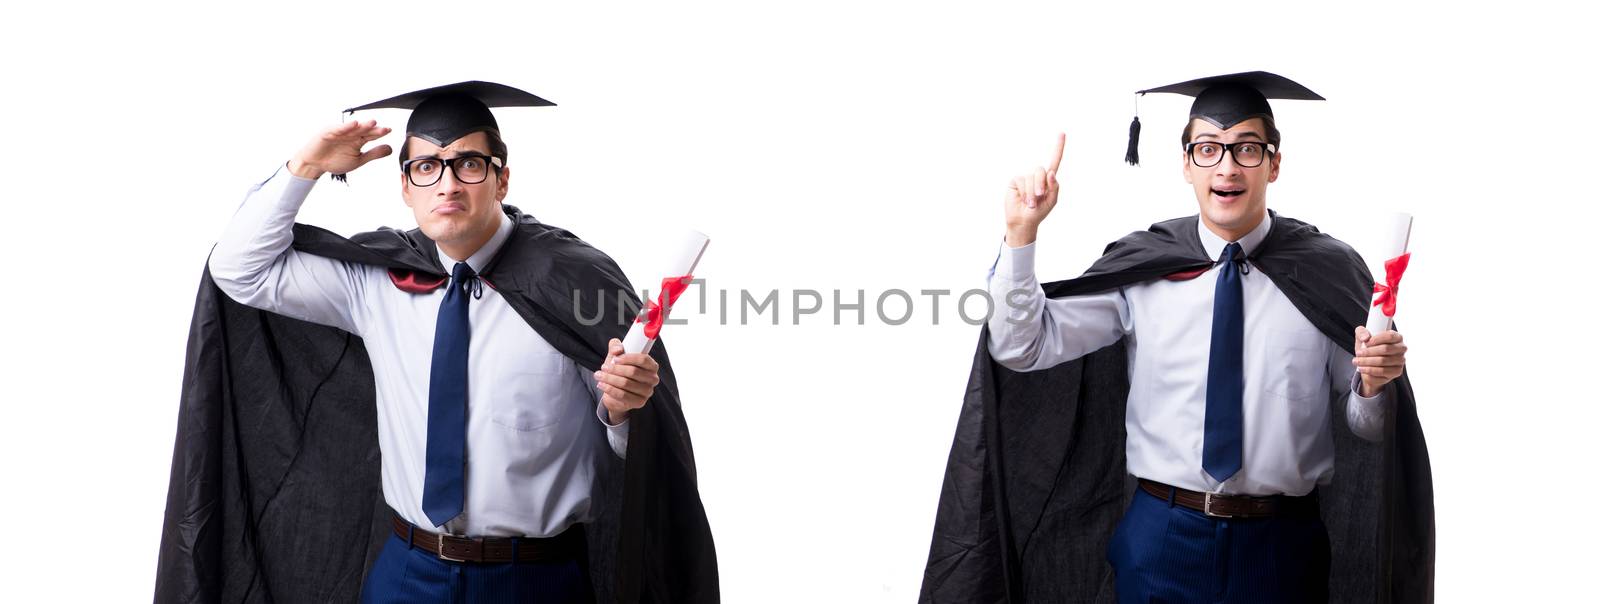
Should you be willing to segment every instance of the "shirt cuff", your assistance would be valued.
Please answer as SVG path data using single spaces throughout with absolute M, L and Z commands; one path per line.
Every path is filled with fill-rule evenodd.
M 298 176 L 289 170 L 287 160 L 278 169 L 278 173 L 285 175 L 295 182 L 308 183 L 315 183 L 318 179 L 310 179 Z
M 602 403 L 597 403 L 597 418 L 606 428 L 607 441 L 613 452 L 620 457 L 625 458 L 626 454 L 629 431 L 629 420 L 626 419 L 619 423 L 614 425 L 609 422 L 609 414 Z
M 617 424 L 611 424 L 609 420 L 609 414 L 602 403 L 597 403 L 597 418 L 609 429 L 625 429 L 628 424 L 627 418 Z
M 1365 397 L 1361 395 L 1361 374 L 1357 372 L 1353 374 L 1350 390 L 1352 400 L 1359 402 L 1365 407 L 1371 408 L 1382 403 L 1386 398 L 1386 393 L 1388 388 L 1387 384 L 1379 389 L 1375 395 L 1371 397 Z
M 253 192 L 264 192 L 268 194 L 268 198 L 273 199 L 277 208 L 290 208 L 297 212 L 300 207 L 306 200 L 317 181 L 296 176 L 287 169 L 287 163 L 278 166 L 277 170 L 267 179 L 253 187 Z M 251 197 L 247 195 L 246 202 Z
M 1035 242 L 1014 248 L 1002 243 L 997 261 L 995 265 L 995 276 L 1014 282 L 1024 280 L 1034 275 Z
M 1359 437 L 1370 442 L 1381 442 L 1384 437 L 1384 425 L 1386 421 L 1386 407 L 1385 403 L 1388 386 L 1379 389 L 1378 393 L 1372 397 L 1363 397 L 1360 393 L 1360 374 L 1358 373 L 1352 377 L 1351 388 L 1347 402 L 1347 419 L 1350 429 Z

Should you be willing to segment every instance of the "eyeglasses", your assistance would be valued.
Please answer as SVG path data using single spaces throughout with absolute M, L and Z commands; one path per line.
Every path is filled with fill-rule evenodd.
M 1199 167 L 1212 167 L 1218 165 L 1225 153 L 1232 153 L 1234 162 L 1240 167 L 1251 168 L 1260 166 L 1267 154 L 1275 153 L 1276 149 L 1274 144 L 1251 141 L 1228 143 L 1204 141 L 1187 143 L 1185 150 L 1193 163 Z
M 424 187 L 431 186 L 439 182 L 446 168 L 454 171 L 456 179 L 463 184 L 478 184 L 485 180 L 491 168 L 498 169 L 504 166 L 501 158 L 478 154 L 465 154 L 449 159 L 444 159 L 428 157 L 411 159 L 402 164 L 402 169 L 413 186 Z

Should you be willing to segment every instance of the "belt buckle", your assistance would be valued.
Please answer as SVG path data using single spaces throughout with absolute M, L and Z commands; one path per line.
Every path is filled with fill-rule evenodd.
M 1229 518 L 1233 517 L 1232 515 L 1217 513 L 1219 512 L 1213 512 L 1212 506 L 1214 493 L 1210 492 L 1204 492 L 1204 500 L 1203 511 L 1206 516 L 1217 518 Z
M 437 533 L 437 555 L 441 560 L 457 562 L 468 562 L 464 559 L 451 557 L 446 554 L 445 538 L 447 535 L 443 533 Z

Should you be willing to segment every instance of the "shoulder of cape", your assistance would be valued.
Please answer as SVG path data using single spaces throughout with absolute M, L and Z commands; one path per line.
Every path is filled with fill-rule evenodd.
M 1302 256 L 1322 258 L 1324 263 L 1353 263 L 1364 266 L 1364 262 L 1358 253 L 1348 244 L 1320 231 L 1317 227 L 1296 219 L 1284 216 L 1273 212 L 1271 216 L 1273 223 L 1272 230 L 1262 248 L 1258 251 L 1258 255 L 1279 255 Z
M 1327 287 L 1354 292 L 1363 292 L 1370 297 L 1371 277 L 1361 256 L 1349 245 L 1302 221 L 1272 213 L 1273 227 L 1267 238 L 1251 257 L 1251 261 L 1275 276 L 1297 281 L 1325 281 Z
M 1372 279 L 1364 261 L 1352 247 L 1304 222 L 1272 213 L 1273 227 L 1266 240 L 1250 258 L 1318 329 L 1343 347 L 1351 346 L 1350 330 L 1365 321 L 1366 307 L 1371 298 Z
M 1178 272 L 1201 269 L 1211 264 L 1195 234 L 1197 217 L 1189 216 L 1156 223 L 1147 230 L 1134 232 L 1108 245 L 1103 255 L 1082 275 L 1073 279 L 1042 284 L 1048 298 L 1101 292 L 1130 284 L 1164 277 Z
M 1147 230 L 1133 232 L 1107 245 L 1100 260 L 1096 261 L 1096 267 L 1103 264 L 1115 264 L 1118 260 L 1127 259 L 1155 250 L 1167 255 L 1178 256 L 1192 256 L 1197 259 L 1207 259 L 1203 248 L 1194 234 L 1197 227 L 1198 216 L 1186 216 L 1152 224 Z
M 631 291 L 631 286 L 619 265 L 609 256 L 567 230 L 543 223 L 511 206 L 506 207 L 515 224 L 513 232 L 505 247 L 485 270 L 486 276 L 499 286 L 501 282 L 526 288 L 533 285 L 532 280 L 555 280 L 576 286 L 627 290 Z
M 319 227 L 297 223 L 293 227 L 293 246 L 296 250 L 338 260 L 395 269 L 404 269 L 438 275 L 444 274 L 436 259 L 428 257 L 432 252 L 431 241 L 425 249 L 422 245 L 426 238 L 413 237 L 413 232 L 384 227 L 347 238 Z

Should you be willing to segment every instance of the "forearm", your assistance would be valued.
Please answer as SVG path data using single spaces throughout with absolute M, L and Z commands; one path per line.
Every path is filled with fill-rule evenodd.
M 230 221 L 208 261 L 213 281 L 222 292 L 241 304 L 359 333 L 357 323 L 358 309 L 366 267 L 297 252 L 291 248 L 295 218 L 315 181 L 298 178 L 281 168 L 273 177 L 253 188 Z
M 251 296 L 265 281 L 273 264 L 290 246 L 293 239 L 292 228 L 297 214 L 315 182 L 294 176 L 281 168 L 272 177 L 252 188 L 230 221 L 212 252 L 209 265 L 213 279 L 223 291 L 236 298 Z
M 612 416 L 609 411 L 601 401 L 601 394 L 592 382 L 585 380 L 592 398 L 595 402 L 597 418 L 604 427 L 608 444 L 614 454 L 620 458 L 626 459 L 629 430 L 629 423 L 627 417 L 617 418 Z
M 1344 397 L 1346 401 L 1346 421 L 1351 431 L 1364 440 L 1376 442 L 1383 440 L 1388 405 L 1385 389 L 1381 387 L 1375 390 L 1366 388 L 1364 381 L 1352 362 L 1354 355 L 1332 342 L 1327 342 L 1328 355 L 1326 368 L 1334 395 Z
M 1031 255 L 1020 259 L 1017 250 L 1010 247 L 1009 242 L 1003 245 L 995 266 L 988 279 L 987 289 L 994 302 L 994 311 L 988 319 L 989 339 L 988 347 L 991 357 L 1003 366 L 1017 370 L 1026 370 L 1037 362 L 1040 355 L 1039 344 L 1043 330 L 1044 295 L 1033 273 Z
M 988 289 L 995 302 L 996 310 L 989 320 L 989 352 L 998 364 L 1017 371 L 1029 371 L 1047 368 L 1085 355 L 1120 339 L 1127 330 L 1127 305 L 1119 291 L 1047 300 L 1034 274 L 1033 261 L 1034 248 L 1031 244 L 1021 247 L 1003 246 L 988 284 Z
M 1371 389 L 1367 388 L 1359 373 L 1352 372 L 1343 378 L 1343 382 L 1349 390 L 1347 397 L 1346 414 L 1347 426 L 1359 437 L 1370 442 L 1379 442 L 1383 440 L 1388 406 L 1386 387 Z

